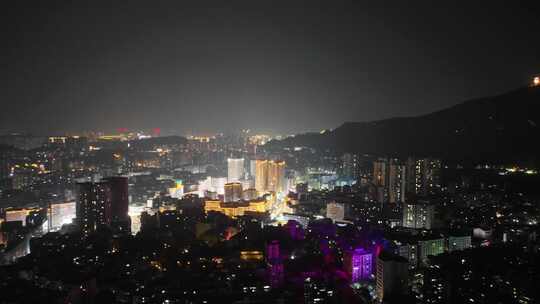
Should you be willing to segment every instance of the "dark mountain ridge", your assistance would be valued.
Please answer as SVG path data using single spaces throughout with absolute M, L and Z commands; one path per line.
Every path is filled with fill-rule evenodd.
M 399 157 L 414 156 L 434 156 L 449 160 L 481 162 L 486 161 L 498 163 L 538 161 L 540 151 L 538 143 L 540 139 L 540 87 L 525 87 L 497 96 L 471 100 L 443 110 L 420 116 L 395 118 L 369 122 L 348 122 L 333 130 L 322 134 L 308 133 L 269 143 L 269 148 L 302 146 L 333 149 L 339 152 L 348 152 Z

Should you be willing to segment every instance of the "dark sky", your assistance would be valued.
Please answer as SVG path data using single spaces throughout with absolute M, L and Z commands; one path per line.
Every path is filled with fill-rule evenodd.
M 540 73 L 540 11 L 534 1 L 304 1 L 120 1 L 11 1 L 11 5 L 2 2 L 0 25 L 2 29 L 0 108 L 0 133 L 18 131 L 42 134 L 69 131 L 161 128 L 168 133 L 227 131 L 242 128 L 279 132 L 298 132 L 336 127 L 346 121 L 361 121 L 427 113 L 473 98 L 500 93 L 526 84 L 532 74 Z

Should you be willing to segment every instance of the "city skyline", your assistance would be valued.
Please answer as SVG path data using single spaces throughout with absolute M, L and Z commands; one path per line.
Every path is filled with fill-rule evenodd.
M 68 303 L 73 304 L 177 303 L 430 304 L 469 303 L 532 304 L 540 302 L 540 207 L 540 14 L 540 1 L 426 1 L 219 0 L 43 1 L 12 1 L 1 8 L 2 45 L 0 52 L 0 304 Z

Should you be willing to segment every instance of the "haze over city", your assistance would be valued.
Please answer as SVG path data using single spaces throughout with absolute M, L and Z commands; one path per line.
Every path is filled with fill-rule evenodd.
M 2 40 L 2 104 L 4 110 L 0 112 L 0 130 L 4 132 L 56 133 L 98 130 L 109 132 L 121 127 L 133 130 L 159 127 L 167 134 L 203 133 L 252 129 L 288 134 L 334 128 L 347 121 L 368 121 L 393 117 L 425 114 L 474 98 L 495 95 L 524 85 L 540 66 L 540 41 L 532 38 L 539 32 L 538 4 L 533 1 L 416 2 L 384 1 L 380 2 L 342 1 L 335 3 L 324 1 L 133 1 L 126 3 L 95 1 L 86 4 L 61 1 L 17 1 L 4 5 L 1 20 L 4 36 Z

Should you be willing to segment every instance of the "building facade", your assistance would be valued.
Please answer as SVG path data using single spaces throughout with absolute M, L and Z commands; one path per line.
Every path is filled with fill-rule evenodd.
M 435 206 L 430 204 L 424 203 L 418 202 L 420 203 L 405 203 L 403 206 L 403 227 L 409 228 L 420 229 L 432 229 L 435 215 Z
M 408 262 L 403 257 L 383 252 L 377 257 L 376 268 L 376 292 L 377 298 L 381 303 L 386 298 L 390 296 L 406 295 L 408 291 Z
M 76 211 L 76 215 L 77 223 L 84 235 L 88 235 L 94 231 L 100 226 L 107 226 L 121 232 L 129 232 L 131 225 L 128 213 L 128 191 L 127 178 L 123 177 L 110 177 L 97 182 L 87 182 L 78 184 L 79 189 L 77 198 Z
M 237 182 L 244 178 L 245 173 L 244 172 L 244 159 L 242 158 L 228 158 L 227 161 L 227 178 L 229 183 L 236 182 Z
M 225 184 L 224 189 L 224 201 L 227 202 L 236 202 L 241 200 L 243 196 L 243 191 L 242 184 L 237 182 L 233 182 L 235 183 L 229 183 Z
M 344 257 L 344 266 L 351 280 L 351 283 L 355 283 L 364 280 L 370 280 L 373 273 L 373 263 L 372 259 L 373 255 L 372 253 L 362 248 L 358 248 L 354 250 L 347 252 Z

